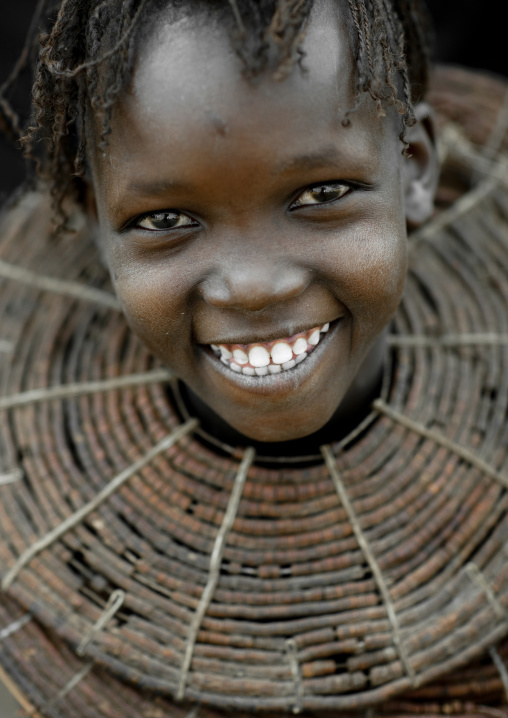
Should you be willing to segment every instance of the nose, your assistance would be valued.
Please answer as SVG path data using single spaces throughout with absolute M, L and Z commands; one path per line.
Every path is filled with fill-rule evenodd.
M 272 261 L 269 254 L 260 250 L 255 253 L 247 252 L 241 256 L 227 257 L 216 271 L 209 274 L 202 286 L 202 296 L 208 304 L 215 307 L 255 312 L 261 311 L 275 304 L 287 301 L 296 297 L 304 292 L 309 283 L 309 272 L 303 267 L 285 260 Z

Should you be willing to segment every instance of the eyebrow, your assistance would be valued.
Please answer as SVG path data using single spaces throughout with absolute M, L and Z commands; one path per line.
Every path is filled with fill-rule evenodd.
M 160 180 L 140 181 L 134 180 L 127 185 L 124 191 L 138 195 L 144 196 L 159 195 L 164 195 L 169 192 L 173 192 L 188 189 L 187 185 L 178 181 L 174 181 L 169 179 L 158 179 Z
M 317 168 L 327 165 L 334 164 L 344 161 L 347 157 L 344 153 L 340 152 L 335 145 L 331 144 L 321 147 L 317 151 L 310 153 L 306 153 L 292 157 L 280 163 L 276 168 L 276 173 L 282 174 Z M 139 195 L 162 195 L 171 192 L 188 189 L 188 185 L 177 180 L 165 179 L 145 182 L 134 180 L 127 185 L 126 190 Z
M 316 169 L 327 166 L 339 164 L 350 159 L 347 154 L 343 153 L 334 144 L 329 144 L 318 149 L 314 152 L 297 155 L 281 162 L 275 169 L 275 173 L 281 175 L 294 173 L 299 171 Z M 133 180 L 126 186 L 125 191 L 142 197 L 163 196 L 170 192 L 184 191 L 189 189 L 189 185 L 176 180 L 166 179 L 161 179 L 151 181 Z
M 314 152 L 310 153 L 301 154 L 284 161 L 278 166 L 276 171 L 281 174 L 295 172 L 302 170 L 316 169 L 325 165 L 336 164 L 349 159 L 347 155 L 342 153 L 335 145 L 331 144 L 320 148 Z

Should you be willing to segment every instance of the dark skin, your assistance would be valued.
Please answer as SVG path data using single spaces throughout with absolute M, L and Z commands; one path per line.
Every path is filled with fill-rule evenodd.
M 411 158 L 403 157 L 398 136 L 400 121 L 392 108 L 381 114 L 367 96 L 351 117 L 350 128 L 340 122 L 353 104 L 353 65 L 348 36 L 332 0 L 317 0 L 304 44 L 306 73 L 297 68 L 281 83 L 266 75 L 253 84 L 245 81 L 226 30 L 209 18 L 189 17 L 171 25 L 163 15 L 139 54 L 131 86 L 115 108 L 107 156 L 92 156 L 93 188 L 101 235 L 117 293 L 133 331 L 185 382 L 193 408 L 220 433 L 233 440 L 243 436 L 258 442 L 288 442 L 311 436 L 315 444 L 352 428 L 378 389 L 383 367 L 387 327 L 402 297 L 407 267 L 407 226 L 416 227 L 431 215 L 438 170 L 429 109 L 424 103 L 415 108 L 419 123 L 408 132 Z M 289 370 L 260 377 L 236 373 L 216 357 L 210 346 L 267 346 L 330 324 L 306 359 Z

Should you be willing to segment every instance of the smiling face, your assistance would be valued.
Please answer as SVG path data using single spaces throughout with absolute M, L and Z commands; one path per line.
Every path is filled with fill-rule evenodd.
M 172 24 L 161 16 L 152 42 L 143 44 L 130 88 L 115 108 L 107 155 L 92 158 L 94 186 L 100 228 L 117 293 L 132 329 L 209 407 L 241 433 L 260 441 L 282 441 L 310 435 L 334 417 L 357 408 L 368 399 L 382 369 L 383 332 L 400 302 L 406 271 L 406 230 L 405 201 L 419 171 L 407 170 L 392 112 L 383 117 L 368 98 L 351 117 L 351 127 L 342 126 L 343 114 L 353 106 L 352 61 L 347 33 L 336 17 L 336 5 L 324 1 L 316 3 L 305 41 L 304 73 L 297 68 L 283 83 L 264 76 L 255 83 L 245 81 L 227 31 L 208 19 L 189 17 Z

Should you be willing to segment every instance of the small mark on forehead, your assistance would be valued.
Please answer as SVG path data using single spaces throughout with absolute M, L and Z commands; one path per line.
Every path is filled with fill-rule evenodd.
M 228 127 L 225 121 L 221 119 L 218 115 L 210 111 L 206 111 L 205 116 L 207 121 L 218 135 L 225 136 L 228 132 Z

